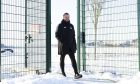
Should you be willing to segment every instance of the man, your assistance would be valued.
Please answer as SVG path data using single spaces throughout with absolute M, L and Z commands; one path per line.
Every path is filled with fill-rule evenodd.
M 75 55 L 74 55 L 76 51 L 76 47 L 75 32 L 74 27 L 70 22 L 69 16 L 70 17 L 68 13 L 64 13 L 63 18 L 63 19 L 60 24 L 59 24 L 55 33 L 55 35 L 58 41 L 58 54 L 61 55 L 60 60 L 60 66 L 62 73 L 62 75 L 66 77 L 66 75 L 64 69 L 64 61 L 66 54 L 68 54 L 71 60 L 73 69 L 74 69 L 75 77 L 73 78 L 77 79 L 82 77 L 82 75 L 78 73 L 77 66 L 75 58 Z

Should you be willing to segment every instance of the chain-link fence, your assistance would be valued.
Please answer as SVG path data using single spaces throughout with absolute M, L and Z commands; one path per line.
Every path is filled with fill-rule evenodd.
M 128 74 L 130 75 L 136 73 L 139 69 L 139 64 L 138 43 L 138 32 L 137 5 L 137 0 L 79 0 L 79 6 L 80 10 L 78 14 L 79 20 L 80 25 L 78 25 L 80 31 L 78 31 L 79 37 L 81 41 L 79 49 L 80 50 L 78 55 L 79 55 L 80 60 L 77 60 L 79 61 L 81 70 L 92 71 L 97 71 L 102 72 L 107 71 L 120 74 Z
M 0 58 L 1 64 L 0 69 L 1 67 L 1 74 L 0 72 L 1 79 L 18 77 L 21 76 L 28 74 L 36 74 L 45 73 L 50 70 L 47 68 L 50 67 L 50 58 L 47 54 L 51 52 L 49 51 L 48 50 L 52 49 L 50 48 L 49 49 L 46 47 L 50 47 L 51 44 L 47 39 L 50 39 L 50 37 L 46 37 L 50 35 L 51 34 L 47 32 L 50 31 L 50 25 L 48 25 L 46 24 L 50 24 L 50 6 L 50 2 L 46 0 L 1 0 L 1 4 L 0 2 L 1 8 L 1 54 Z

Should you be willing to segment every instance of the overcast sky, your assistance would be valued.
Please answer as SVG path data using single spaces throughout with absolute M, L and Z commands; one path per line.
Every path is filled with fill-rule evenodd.
M 51 15 L 52 21 L 52 35 L 51 33 L 52 37 L 52 44 L 56 44 L 57 42 L 57 41 L 54 35 L 55 35 L 55 31 L 57 26 L 61 21 L 63 17 L 62 17 L 65 12 L 68 12 L 70 14 L 70 18 L 72 25 L 73 23 L 75 27 L 75 31 L 77 27 L 76 25 L 77 21 L 77 6 L 76 8 L 77 4 L 77 0 L 51 0 L 52 5 L 51 9 L 52 7 L 51 12 L 52 10 L 52 17 Z

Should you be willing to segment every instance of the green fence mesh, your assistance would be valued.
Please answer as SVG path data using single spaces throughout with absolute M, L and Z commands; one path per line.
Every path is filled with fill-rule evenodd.
M 46 0 L 1 0 L 1 52 L 3 51 L 7 51 L 2 53 L 1 54 L 1 79 L 18 77 L 21 76 L 28 74 L 34 74 L 45 73 L 46 71 L 46 61 L 47 63 L 46 54 L 46 29 L 46 15 L 48 11 L 46 9 L 46 4 L 47 4 Z M 14 52 L 9 52 L 12 51 Z
M 131 75 L 135 73 L 139 70 L 139 65 L 138 57 L 139 59 L 138 48 L 138 35 L 137 14 L 137 0 L 80 0 L 80 33 L 81 40 L 80 47 L 80 56 L 81 60 L 80 64 L 81 66 L 81 70 L 92 71 L 92 72 L 96 71 L 101 72 L 107 71 L 120 74 L 129 74 Z M 85 44 L 84 41 L 84 35 L 85 37 Z

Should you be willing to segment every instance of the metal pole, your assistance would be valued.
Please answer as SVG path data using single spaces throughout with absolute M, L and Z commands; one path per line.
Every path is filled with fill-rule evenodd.
M 25 0 L 25 68 L 27 68 L 27 60 L 28 56 L 27 49 L 27 38 L 28 40 L 27 31 L 27 0 Z
M 0 1 L 0 50 L 1 48 L 1 14 L 2 16 L 1 10 L 2 6 L 1 5 L 1 0 Z M 1 81 L 1 52 L 0 54 L 0 83 Z
M 138 23 L 138 44 L 139 56 L 138 54 L 139 58 L 139 72 L 140 70 L 140 0 L 137 0 L 137 11 Z
M 83 35 L 81 36 L 84 36 L 83 39 L 84 37 L 82 44 L 82 50 L 83 64 L 83 71 L 86 71 L 86 55 L 85 57 L 86 53 L 85 48 L 85 0 L 82 0 L 82 31 Z
M 46 0 L 46 73 L 51 71 L 51 0 Z
M 78 69 L 80 72 L 80 0 L 77 0 L 77 61 Z

